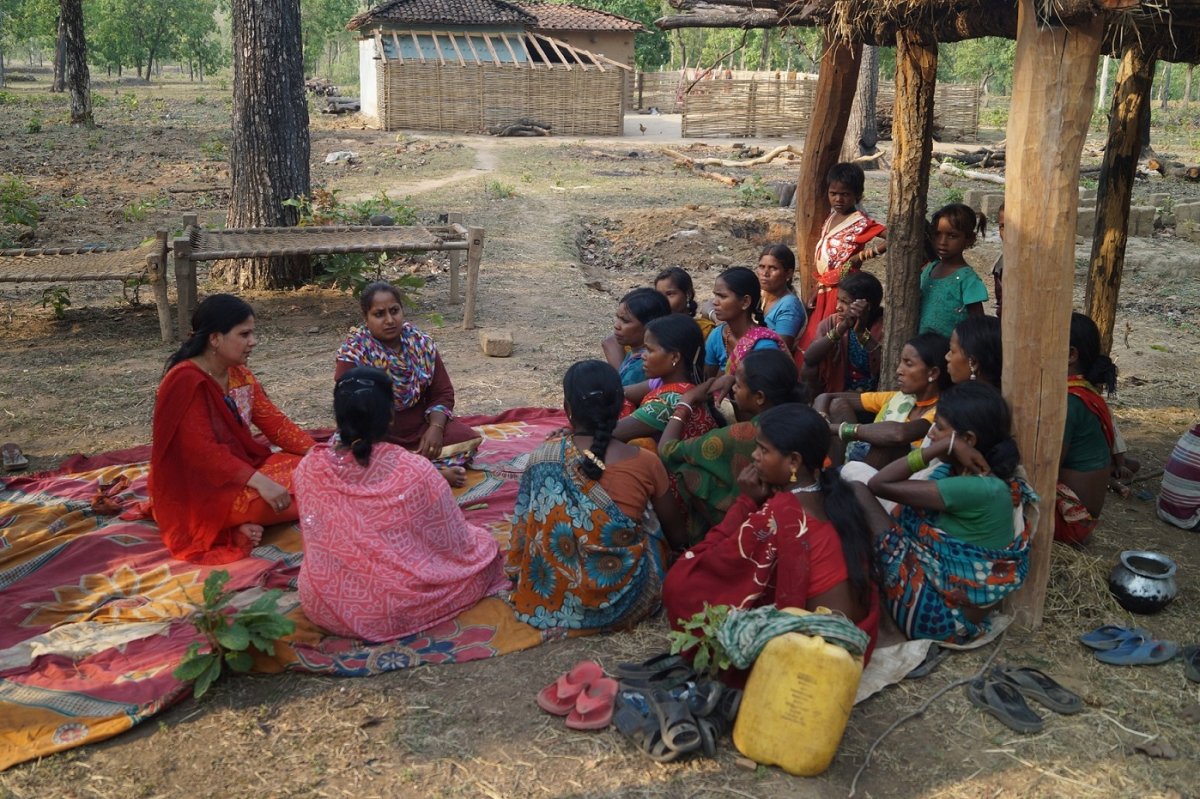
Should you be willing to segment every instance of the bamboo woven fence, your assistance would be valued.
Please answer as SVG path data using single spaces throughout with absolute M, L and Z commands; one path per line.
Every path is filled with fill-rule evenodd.
M 579 66 L 537 64 L 535 68 L 488 64 L 447 65 L 409 62 L 377 63 L 379 121 L 384 130 L 416 129 L 479 133 L 494 125 L 506 125 L 525 117 L 550 126 L 554 135 L 621 135 L 623 131 L 622 105 L 623 69 L 583 69 Z
M 690 69 L 687 79 L 678 71 L 639 74 L 640 92 L 635 88 L 634 103 L 640 98 L 640 109 L 656 107 L 664 113 L 683 113 L 682 136 L 687 137 L 719 136 L 764 138 L 805 135 L 816 83 L 814 75 L 774 72 L 751 73 L 716 71 L 714 77 L 697 80 Z M 935 88 L 934 123 L 941 140 L 975 140 L 978 132 L 979 92 L 975 85 L 940 84 Z M 877 108 L 881 123 L 890 123 L 894 101 L 894 86 L 881 82 L 877 96 Z

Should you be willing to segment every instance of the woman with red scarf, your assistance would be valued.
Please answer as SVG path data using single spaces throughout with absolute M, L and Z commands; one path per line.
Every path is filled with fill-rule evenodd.
M 1068 403 L 1055 506 L 1055 540 L 1076 545 L 1086 544 L 1097 526 L 1106 495 L 1112 464 L 1115 431 L 1110 411 L 1098 387 L 1114 390 L 1117 373 L 1114 363 L 1101 352 L 1099 332 L 1094 321 L 1077 311 L 1071 316 L 1068 370 Z
M 292 496 L 292 472 L 302 456 L 315 442 L 275 407 L 245 364 L 257 343 L 253 310 L 245 301 L 225 293 L 205 298 L 192 315 L 192 334 L 168 360 L 155 402 L 149 484 L 150 510 L 160 528 L 165 545 L 175 558 L 203 564 L 221 564 L 244 558 L 260 542 L 265 526 L 298 519 Z M 253 437 L 251 423 L 283 452 L 276 452 Z

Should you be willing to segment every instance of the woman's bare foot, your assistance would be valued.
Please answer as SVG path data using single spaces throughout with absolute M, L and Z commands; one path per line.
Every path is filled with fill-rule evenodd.
M 449 484 L 450 486 L 455 488 L 464 486 L 466 481 L 466 471 L 464 467 L 458 466 L 453 467 L 439 467 L 439 471 Z
M 238 531 L 246 537 L 250 541 L 253 546 L 258 546 L 262 539 L 264 532 L 264 527 L 260 524 L 246 523 L 238 526 Z

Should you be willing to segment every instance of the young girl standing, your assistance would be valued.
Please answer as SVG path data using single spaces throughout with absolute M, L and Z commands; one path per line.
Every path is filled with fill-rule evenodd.
M 854 163 L 834 164 L 827 175 L 827 190 L 831 211 L 822 229 L 815 253 L 817 292 L 812 304 L 807 325 L 797 343 L 797 350 L 802 353 L 814 341 L 819 323 L 836 312 L 838 284 L 844 276 L 860 269 L 864 261 L 884 253 L 887 247 L 886 240 L 867 248 L 867 243 L 886 234 L 886 228 L 856 208 L 864 194 L 865 178 L 863 170 Z
M 976 243 L 977 228 L 981 233 L 986 221 L 978 218 L 974 210 L 960 202 L 942 207 L 934 214 L 930 223 L 932 244 L 937 257 L 921 272 L 920 285 L 922 295 L 919 332 L 933 331 L 948 338 L 958 323 L 969 316 L 984 316 L 983 302 L 989 298 L 986 287 L 963 257 L 964 251 Z

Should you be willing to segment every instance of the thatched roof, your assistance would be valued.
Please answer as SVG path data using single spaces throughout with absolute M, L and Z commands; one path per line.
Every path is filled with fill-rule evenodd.
M 946 43 L 987 36 L 1016 38 L 1017 0 L 774 0 L 669 0 L 671 6 L 681 12 L 655 21 L 657 26 L 665 30 L 687 27 L 767 28 L 797 26 L 825 26 L 834 36 L 880 46 L 894 46 L 897 29 L 920 30 L 928 41 Z M 1105 17 L 1105 51 L 1118 55 L 1130 40 L 1155 49 L 1159 60 L 1200 63 L 1200 0 L 1034 0 L 1041 16 L 1051 25 L 1072 25 L 1101 15 Z

